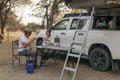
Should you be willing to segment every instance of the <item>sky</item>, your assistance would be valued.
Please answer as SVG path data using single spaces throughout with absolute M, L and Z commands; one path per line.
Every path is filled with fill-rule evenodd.
M 18 15 L 18 20 L 21 16 L 21 23 L 25 24 L 26 26 L 28 23 L 35 22 L 33 23 L 38 23 L 38 24 L 42 21 L 40 20 L 42 19 L 29 15 L 33 13 L 33 12 L 30 6 L 28 4 L 27 6 L 19 8 L 16 10 L 16 15 Z M 32 0 L 33 4 L 37 3 L 39 0 Z
M 22 18 L 21 19 L 21 23 L 25 24 L 26 26 L 28 23 L 32 23 L 33 22 L 39 24 L 43 21 L 40 20 L 42 19 L 29 15 L 33 13 L 33 12 L 30 6 L 28 4 L 27 6 L 16 9 L 16 14 L 19 16 L 18 19 Z M 33 4 L 33 5 L 39 2 L 41 0 L 32 0 Z M 65 8 L 64 13 L 69 11 L 66 9 Z M 35 8 L 34 6 L 33 8 Z M 66 10 L 67 10 L 67 11 L 66 12 Z

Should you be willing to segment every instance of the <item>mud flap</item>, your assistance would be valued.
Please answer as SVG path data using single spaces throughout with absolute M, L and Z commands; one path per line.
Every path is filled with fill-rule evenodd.
M 119 62 L 117 61 L 111 60 L 112 64 L 112 71 L 114 72 L 118 71 L 119 67 L 118 63 L 119 65 Z

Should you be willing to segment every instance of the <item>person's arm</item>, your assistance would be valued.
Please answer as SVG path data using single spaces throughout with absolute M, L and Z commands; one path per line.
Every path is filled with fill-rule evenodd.
M 28 43 L 23 41 L 22 43 L 24 47 L 24 48 L 31 47 L 32 40 L 33 41 L 36 39 L 34 38 L 32 39 L 28 42 Z
M 44 38 L 50 43 L 51 42 L 48 37 Z

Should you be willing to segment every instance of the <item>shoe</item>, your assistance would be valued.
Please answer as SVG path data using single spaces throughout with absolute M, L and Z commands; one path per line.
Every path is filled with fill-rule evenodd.
M 34 65 L 34 69 L 38 68 L 37 67 L 37 65 Z
M 45 62 L 42 61 L 40 64 L 41 67 L 44 67 L 45 66 Z
M 34 66 L 34 69 L 39 69 L 40 67 L 41 66 L 38 65 Z
M 42 65 L 45 66 L 45 62 L 42 62 Z

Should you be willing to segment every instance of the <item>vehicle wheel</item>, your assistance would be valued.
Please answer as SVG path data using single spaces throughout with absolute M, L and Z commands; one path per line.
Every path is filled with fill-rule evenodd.
M 93 68 L 101 71 L 105 71 L 109 69 L 111 62 L 111 60 L 109 59 L 111 59 L 108 51 L 102 48 L 96 48 L 92 50 L 90 54 L 89 59 L 90 63 Z
M 36 45 L 38 46 L 42 45 L 43 39 L 38 39 Z

